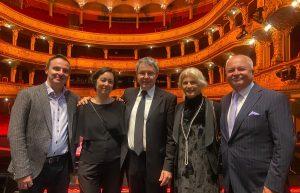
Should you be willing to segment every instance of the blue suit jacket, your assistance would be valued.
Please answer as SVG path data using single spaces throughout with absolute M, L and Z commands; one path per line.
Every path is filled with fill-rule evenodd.
M 276 192 L 283 193 L 284 186 L 292 157 L 295 143 L 293 128 L 293 124 L 288 101 L 284 94 L 262 88 L 255 83 L 237 116 L 231 136 L 228 135 L 227 122 L 227 115 L 231 100 L 231 93 L 222 98 L 221 104 L 222 110 L 220 124 L 222 137 L 221 142 L 221 151 L 224 173 L 224 179 L 225 191 L 228 191 L 229 182 L 234 192 L 239 193 L 261 193 L 264 186 Z

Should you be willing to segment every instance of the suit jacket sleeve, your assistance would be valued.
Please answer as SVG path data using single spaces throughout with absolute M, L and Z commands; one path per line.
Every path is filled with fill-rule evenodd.
M 294 134 L 293 129 L 293 124 L 289 106 L 288 101 L 284 95 L 279 93 L 273 96 L 273 100 L 271 104 L 268 116 L 269 126 L 272 133 L 273 141 L 274 145 L 273 152 L 273 156 L 269 167 L 268 174 L 266 178 L 265 185 L 267 187 L 273 191 L 278 192 L 283 192 L 284 186 L 289 169 L 290 163 L 292 159 L 295 142 Z
M 173 139 L 173 128 L 174 118 L 175 108 L 177 103 L 177 99 L 176 96 L 172 96 L 169 100 L 169 103 L 167 111 L 167 132 L 166 151 L 166 156 L 164 161 L 163 170 L 170 171 L 168 172 L 173 172 L 174 164 L 174 160 L 175 152 L 176 148 L 175 143 Z
M 12 108 L 10 120 L 9 124 L 8 137 L 11 149 L 11 157 L 14 174 L 14 179 L 19 179 L 28 176 L 32 174 L 29 158 L 27 152 L 27 148 L 26 129 L 31 106 L 31 100 L 28 91 L 24 90 L 17 95 L 16 99 Z

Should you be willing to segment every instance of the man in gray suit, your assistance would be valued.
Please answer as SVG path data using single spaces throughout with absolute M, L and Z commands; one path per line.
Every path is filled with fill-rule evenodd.
M 225 68 L 227 80 L 233 89 L 233 92 L 224 97 L 221 102 L 222 108 L 221 120 L 220 124 L 222 137 L 221 142 L 221 151 L 223 163 L 225 192 L 229 193 L 283 193 L 286 180 L 295 145 L 292 119 L 289 107 L 288 101 L 284 94 L 262 88 L 253 82 L 253 62 L 248 56 L 242 55 L 235 55 L 228 60 Z
M 19 92 L 12 109 L 9 127 L 8 138 L 10 143 L 11 153 L 11 162 L 8 171 L 12 173 L 18 184 L 18 187 L 22 192 L 41 193 L 47 188 L 48 193 L 66 193 L 69 185 L 69 175 L 75 155 L 74 147 L 73 146 L 75 133 L 72 126 L 75 122 L 74 117 L 76 110 L 77 97 L 65 88 L 65 84 L 70 72 L 70 64 L 66 57 L 62 55 L 56 55 L 48 60 L 45 71 L 47 75 L 47 79 L 45 83 L 25 89 Z

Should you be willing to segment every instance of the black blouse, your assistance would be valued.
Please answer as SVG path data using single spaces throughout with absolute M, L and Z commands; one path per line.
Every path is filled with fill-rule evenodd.
M 91 163 L 98 163 L 112 161 L 120 157 L 120 147 L 122 139 L 124 135 L 123 129 L 124 127 L 124 114 L 125 106 L 122 102 L 116 101 L 111 102 L 113 103 L 105 104 L 101 104 L 89 103 L 80 107 L 78 114 L 78 129 L 79 135 L 83 137 L 83 141 L 81 155 L 80 160 L 82 160 Z M 92 106 L 93 105 L 100 116 L 102 117 L 103 121 L 98 117 Z

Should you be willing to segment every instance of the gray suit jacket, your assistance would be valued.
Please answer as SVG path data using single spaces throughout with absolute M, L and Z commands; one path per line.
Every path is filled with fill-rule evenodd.
M 38 176 L 42 169 L 51 143 L 52 127 L 51 110 L 45 83 L 43 84 L 25 89 L 19 92 L 14 104 L 12 108 L 8 134 L 11 150 L 11 162 L 8 169 L 9 172 L 13 173 L 14 179 L 18 179 L 30 175 L 34 178 Z M 68 118 L 68 128 L 69 150 L 74 160 L 75 156 L 74 140 L 75 136 L 74 125 L 73 125 L 76 111 L 77 97 L 69 91 L 66 91 L 65 95 L 67 104 Z
M 221 151 L 223 163 L 225 192 L 228 191 L 229 182 L 234 192 L 243 193 L 261 193 L 264 186 L 276 192 L 280 193 L 284 192 L 284 186 L 292 157 L 295 141 L 293 130 L 293 124 L 288 101 L 284 94 L 262 88 L 255 83 L 237 116 L 231 136 L 228 135 L 227 122 L 227 115 L 231 100 L 231 93 L 223 98 L 221 102 L 222 111 L 220 124 L 222 137 L 221 142 Z

